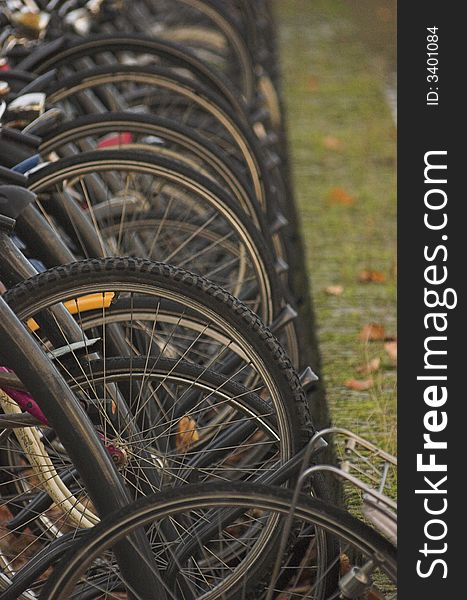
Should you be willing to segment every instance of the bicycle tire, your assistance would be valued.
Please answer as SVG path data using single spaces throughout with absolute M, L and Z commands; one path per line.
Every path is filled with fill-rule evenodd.
M 257 216 L 261 210 L 253 196 L 251 189 L 240 172 L 238 167 L 231 158 L 221 152 L 217 147 L 191 129 L 175 121 L 151 115 L 142 115 L 127 113 L 108 113 L 97 116 L 91 115 L 84 115 L 79 117 L 72 122 L 65 122 L 44 135 L 39 149 L 43 157 L 52 152 L 60 152 L 61 147 L 71 143 L 78 143 L 81 138 L 87 136 L 99 137 L 109 133 L 127 132 L 141 134 L 145 136 L 155 136 L 167 141 L 199 157 L 202 165 L 216 176 L 216 180 L 223 183 L 238 200 L 240 206 L 244 208 L 245 212 L 255 219 L 255 223 L 259 226 Z M 158 144 L 151 145 L 148 141 L 144 146 L 144 150 L 159 151 Z M 120 149 L 122 144 L 118 144 L 114 149 Z M 131 149 L 131 142 L 125 147 Z
M 182 45 L 155 37 L 148 37 L 141 34 L 134 34 L 122 33 L 117 35 L 109 34 L 90 35 L 85 38 L 65 38 L 63 47 L 49 56 L 43 57 L 41 51 L 37 55 L 33 52 L 17 66 L 25 71 L 40 74 L 65 66 L 69 69 L 76 60 L 89 57 L 94 58 L 104 52 L 111 53 L 130 52 L 140 54 L 152 55 L 167 62 L 169 66 L 187 70 L 198 80 L 224 99 L 242 120 L 247 120 L 247 108 L 226 78 L 220 73 L 215 72 Z
M 139 290 L 147 295 L 150 291 L 177 303 L 186 302 L 185 306 L 190 307 L 232 337 L 269 387 L 274 403 L 274 393 L 287 408 L 294 433 L 290 441 L 294 448 L 300 448 L 308 439 L 313 430 L 305 395 L 290 360 L 275 337 L 247 307 L 223 289 L 199 276 L 169 265 L 133 258 L 109 258 L 98 260 L 87 260 L 51 269 L 17 285 L 6 292 L 5 297 L 20 319 L 27 319 L 54 302 L 61 302 L 65 296 L 78 297 L 95 290 L 101 290 L 114 284 L 118 289 Z
M 256 274 L 261 300 L 260 315 L 266 323 L 271 323 L 280 306 L 280 288 L 277 279 L 270 250 L 259 232 L 233 200 L 216 184 L 172 160 L 136 151 L 103 150 L 82 154 L 51 163 L 29 174 L 29 188 L 41 197 L 41 193 L 53 190 L 54 185 L 77 178 L 82 178 L 86 173 L 109 172 L 113 169 L 127 170 L 131 173 L 144 173 L 165 178 L 180 185 L 187 190 L 194 189 L 207 204 L 212 206 L 229 225 L 243 245 Z M 35 248 L 36 254 L 40 256 L 40 248 Z M 43 206 L 47 211 L 47 204 L 45 200 Z
M 67 598 L 94 597 L 88 596 L 72 595 L 76 582 L 84 573 L 95 557 L 99 556 L 135 526 L 147 525 L 168 516 L 172 516 L 190 511 L 230 507 L 268 511 L 287 517 L 293 504 L 293 495 L 291 491 L 257 484 L 235 483 L 231 484 L 206 484 L 202 486 L 186 486 L 178 494 L 173 491 L 143 499 L 108 518 L 83 538 L 54 572 L 45 586 L 43 598 L 49 600 L 63 600 Z M 371 559 L 386 575 L 391 582 L 395 582 L 397 570 L 395 549 L 392 545 L 373 530 L 344 511 L 303 494 L 294 508 L 293 516 L 336 537 Z M 227 600 L 251 598 L 262 599 L 271 573 L 264 574 L 264 564 L 257 568 L 262 582 L 257 581 L 246 591 L 241 581 L 220 595 L 218 590 L 199 595 L 198 598 L 222 598 Z M 293 598 L 309 598 L 308 591 L 294 593 Z M 326 596 L 326 600 L 340 597 L 339 582 L 335 588 L 338 594 Z M 312 595 L 314 599 L 324 597 Z
M 152 85 L 176 93 L 205 110 L 210 115 L 221 125 L 231 138 L 236 148 L 237 155 L 245 161 L 245 165 L 249 174 L 256 197 L 261 206 L 271 208 L 274 196 L 271 190 L 270 178 L 263 157 L 264 150 L 258 147 L 258 141 L 248 128 L 244 126 L 226 104 L 224 100 L 199 84 L 165 69 L 153 67 L 143 67 L 123 65 L 105 66 L 67 77 L 62 81 L 50 86 L 47 91 L 49 102 L 53 104 L 68 100 L 81 91 L 88 90 L 108 83 L 113 85 L 127 81 L 138 82 L 142 84 Z
M 139 288 L 146 289 L 168 279 L 170 285 L 165 287 L 175 292 L 175 298 L 188 294 L 198 304 L 201 296 L 208 300 L 208 310 L 218 312 L 220 307 L 224 306 L 223 314 L 229 314 L 230 327 L 243 332 L 245 352 L 251 339 L 255 354 L 261 359 L 270 379 L 270 389 L 276 390 L 275 406 L 286 402 L 279 412 L 286 412 L 288 416 L 282 415 L 281 439 L 286 436 L 284 459 L 291 456 L 300 445 L 310 435 L 306 403 L 294 371 L 277 343 L 271 335 L 251 313 L 240 303 L 218 288 L 201 279 L 178 269 L 130 259 L 110 259 L 103 261 L 87 261 L 58 268 L 44 273 L 9 290 L 5 296 L 21 317 L 27 319 L 29 314 L 41 309 L 51 302 L 47 298 L 53 298 L 52 302 L 58 301 L 58 294 L 69 294 L 70 284 L 82 292 L 76 291 L 79 297 L 94 282 L 98 281 L 99 287 L 111 281 L 127 279 Z M 300 405 L 306 414 L 301 415 Z M 122 274 L 125 270 L 127 277 Z
M 183 5 L 196 11 L 204 16 L 210 22 L 215 24 L 215 26 L 228 41 L 236 56 L 236 64 L 232 65 L 232 69 L 234 76 L 239 82 L 239 87 L 249 103 L 255 98 L 255 72 L 253 58 L 243 35 L 237 24 L 223 9 L 223 5 L 219 3 L 210 1 L 209 2 L 197 0 L 181 0 L 177 9 L 177 22 L 180 23 L 183 12 Z M 157 3 L 151 2 L 150 12 L 163 20 L 164 15 L 164 8 L 157 14 Z M 143 28 L 146 29 L 148 23 L 144 23 Z M 170 37 L 170 28 L 168 34 Z M 193 49 L 196 54 L 196 48 Z

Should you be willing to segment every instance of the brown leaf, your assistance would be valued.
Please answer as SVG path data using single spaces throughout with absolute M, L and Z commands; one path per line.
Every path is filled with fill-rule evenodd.
M 342 149 L 343 145 L 342 141 L 338 138 L 334 136 L 330 135 L 323 137 L 323 144 L 325 148 L 329 150 L 338 151 Z
M 385 344 L 384 347 L 387 353 L 391 359 L 395 362 L 397 362 L 397 341 L 390 341 Z
M 319 83 L 318 78 L 314 76 L 310 76 L 307 80 L 307 89 L 310 91 L 316 91 L 319 87 Z
M 379 271 L 371 270 L 363 270 L 358 277 L 359 282 L 364 283 L 384 283 L 386 280 L 386 276 L 383 272 Z
M 343 188 L 339 187 L 335 187 L 328 192 L 327 198 L 328 202 L 332 204 L 337 204 L 341 205 L 350 206 L 354 204 L 354 200 L 351 195 L 348 194 Z
M 381 363 L 381 358 L 377 357 L 368 362 L 368 363 L 357 368 L 357 372 L 364 374 L 369 374 L 378 371 L 380 367 Z
M 197 426 L 196 421 L 185 415 L 179 420 L 178 425 L 178 432 L 176 436 L 176 444 L 178 452 L 185 452 L 195 443 L 199 440 L 199 434 L 197 431 Z
M 392 21 L 394 17 L 393 13 L 390 7 L 385 6 L 381 6 L 376 9 L 376 14 L 378 18 L 387 23 Z
M 350 379 L 344 382 L 345 387 L 357 391 L 364 391 L 370 389 L 373 385 L 373 379 L 369 378 L 370 379 L 362 380 Z
M 376 323 L 372 323 L 365 325 L 359 335 L 359 339 L 360 339 L 366 342 L 369 341 L 380 341 L 384 340 L 386 335 L 385 333 L 385 329 L 384 325 Z
M 338 296 L 342 295 L 344 291 L 344 287 L 341 285 L 332 285 L 325 288 L 324 287 L 324 292 L 329 295 Z

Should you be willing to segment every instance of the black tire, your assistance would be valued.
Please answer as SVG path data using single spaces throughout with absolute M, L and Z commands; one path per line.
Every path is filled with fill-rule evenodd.
M 263 159 L 264 149 L 259 146 L 258 140 L 248 127 L 240 121 L 221 97 L 215 95 L 208 89 L 167 69 L 152 67 L 145 67 L 122 65 L 109 65 L 72 75 L 49 87 L 47 91 L 49 101 L 53 104 L 71 100 L 77 93 L 104 85 L 126 82 L 137 83 L 163 90 L 170 90 L 170 94 L 177 94 L 200 109 L 217 123 L 229 140 L 235 154 L 244 161 L 256 196 L 262 207 L 273 209 L 270 205 L 274 198 L 270 181 L 271 177 Z M 153 90 L 151 96 L 155 98 Z
M 193 19 L 204 21 L 209 29 L 219 32 L 225 39 L 229 48 L 228 57 L 224 66 L 227 70 L 226 74 L 236 81 L 236 85 L 241 91 L 249 103 L 254 99 L 256 90 L 255 66 L 251 48 L 249 48 L 239 24 L 232 19 L 226 12 L 223 4 L 212 0 L 179 0 L 175 2 L 169 2 L 168 7 L 173 10 L 176 25 L 188 25 L 193 24 Z M 167 3 L 155 2 L 151 0 L 148 7 L 148 11 L 153 19 L 162 22 L 167 18 Z M 141 31 L 146 32 L 151 22 L 141 21 L 137 13 L 133 19 L 130 11 L 128 15 L 133 26 Z M 186 39 L 183 43 L 196 53 L 198 49 L 198 44 L 190 45 Z M 166 37 L 170 38 L 170 25 Z M 121 23 L 117 18 L 116 22 L 117 28 Z
M 175 298 L 189 298 L 193 307 L 200 306 L 206 315 L 217 315 L 215 322 L 221 329 L 223 325 L 236 333 L 236 340 L 242 339 L 242 352 L 247 353 L 251 362 L 259 361 L 262 366 L 259 372 L 267 378 L 268 388 L 274 395 L 274 407 L 279 409 L 280 419 L 278 425 L 280 440 L 280 456 L 284 462 L 293 456 L 304 444 L 312 431 L 304 395 L 294 371 L 279 344 L 271 334 L 248 309 L 223 290 L 200 277 L 169 266 L 136 259 L 108 259 L 100 261 L 85 261 L 47 271 L 10 289 L 5 296 L 21 319 L 27 320 L 45 308 L 65 297 L 79 297 L 87 292 L 112 288 L 112 283 L 121 289 L 162 289 Z M 69 364 L 57 359 L 57 363 L 64 368 L 63 372 L 69 374 L 75 362 Z M 195 367 L 187 367 L 192 374 L 199 373 Z M 264 400 L 255 399 L 254 403 L 264 405 Z M 315 493 L 323 493 L 317 486 Z M 236 384 L 232 381 L 231 386 L 233 390 Z
M 373 530 L 344 511 L 304 495 L 299 496 L 298 502 L 294 505 L 292 491 L 254 484 L 215 484 L 202 486 L 188 486 L 182 489 L 143 499 L 106 519 L 78 542 L 54 571 L 43 591 L 41 598 L 49 600 L 64 600 L 69 598 L 94 597 L 72 593 L 79 578 L 86 573 L 93 560 L 104 554 L 117 540 L 121 539 L 136 527 L 153 524 L 169 516 L 173 519 L 192 510 L 197 517 L 205 511 L 214 527 L 211 534 L 221 535 L 221 530 L 228 529 L 227 525 L 242 521 L 238 515 L 248 515 L 251 510 L 259 511 L 258 521 L 261 517 L 261 510 L 285 518 L 284 529 L 279 526 L 278 530 L 286 531 L 288 517 L 293 505 L 293 519 L 309 526 L 308 532 L 316 537 L 322 532 L 335 538 L 339 543 L 337 556 L 332 557 L 331 561 L 342 567 L 343 557 L 365 565 L 369 559 L 374 561 L 374 572 L 381 572 L 391 587 L 396 583 L 396 551 L 392 545 Z M 243 573 L 244 580 L 239 579 L 221 593 L 218 588 L 192 596 L 198 598 L 222 598 L 226 600 L 252 598 L 256 600 L 263 599 L 270 583 L 276 593 L 287 592 L 288 581 L 270 580 L 272 566 L 267 557 L 256 557 L 248 572 Z M 318 600 L 327 600 L 340 597 L 339 581 L 332 582 L 333 591 L 326 584 L 321 594 L 312 596 Z M 200 534 L 201 541 L 195 540 L 202 550 L 209 539 L 202 524 L 189 532 L 188 540 Z M 293 598 L 309 598 L 310 587 L 302 592 L 296 591 Z M 176 563 L 181 575 L 185 563 Z M 281 544 L 280 548 L 275 548 L 276 553 L 283 550 L 288 544 Z M 237 520 L 226 516 L 229 509 Z M 180 549 L 175 549 L 175 556 L 180 555 Z M 327 575 L 325 570 L 320 575 L 324 579 Z M 192 548 L 194 553 L 196 549 L 194 541 Z M 189 562 L 186 568 L 189 574 Z M 279 553 L 279 564 L 282 558 Z
M 44 55 L 43 49 L 38 53 L 32 52 L 26 59 L 21 62 L 21 68 L 28 72 L 42 74 L 53 69 L 64 67 L 69 71 L 79 59 L 90 58 L 94 60 L 104 53 L 130 53 L 134 55 L 152 55 L 158 64 L 187 70 L 199 81 L 225 100 L 242 120 L 247 120 L 247 107 L 231 84 L 221 73 L 215 72 L 180 44 L 139 34 L 112 34 L 90 35 L 84 39 L 76 38 L 65 38 L 62 48 L 48 55 Z M 76 69 L 81 70 L 80 65 L 76 63 Z M 95 66 L 99 66 L 99 62 L 95 62 Z
M 128 113 L 108 113 L 97 116 L 93 115 L 83 115 L 70 122 L 65 122 L 43 136 L 40 152 L 44 157 L 51 152 L 60 153 L 61 147 L 72 143 L 77 146 L 77 151 L 81 150 L 79 142 L 84 137 L 101 137 L 108 133 L 128 132 L 148 136 L 156 136 L 181 153 L 188 152 L 188 158 L 192 155 L 200 161 L 201 167 L 214 177 L 220 185 L 224 185 L 259 227 L 258 215 L 262 212 L 250 187 L 241 172 L 240 167 L 232 158 L 222 153 L 218 147 L 192 129 L 172 120 L 148 114 L 144 115 Z M 137 149 L 143 145 L 144 150 L 158 153 L 161 149 L 159 144 L 139 142 Z M 131 143 L 124 147 L 131 150 Z M 120 144 L 113 149 L 122 149 Z
M 305 396 L 295 371 L 280 344 L 257 316 L 225 290 L 201 277 L 172 266 L 140 259 L 126 258 L 110 258 L 99 260 L 89 260 L 51 269 L 17 285 L 9 290 L 4 297 L 21 319 L 28 319 L 44 308 L 65 297 L 75 297 L 96 290 L 111 289 L 112 285 L 130 290 L 155 290 L 154 294 L 165 294 L 189 305 L 204 315 L 221 330 L 225 328 L 243 347 L 242 351 L 271 389 L 271 394 L 276 394 L 288 416 L 290 427 L 288 434 L 292 455 L 305 444 L 313 430 Z
M 164 177 L 187 190 L 194 189 L 207 205 L 211 205 L 219 216 L 235 234 L 244 246 L 257 278 L 257 283 L 261 305 L 257 309 L 262 319 L 268 324 L 272 322 L 281 306 L 281 296 L 280 287 L 275 270 L 271 251 L 264 239 L 251 221 L 224 190 L 208 179 L 172 160 L 147 153 L 127 150 L 102 150 L 65 158 L 47 165 L 29 175 L 29 188 L 40 196 L 50 190 L 54 191 L 54 185 L 58 183 L 98 172 L 111 172 L 112 168 L 130 172 Z M 92 251 L 86 247 L 82 249 L 83 256 L 93 256 Z M 29 249 L 35 251 L 40 257 L 40 247 Z M 139 215 L 138 221 L 145 218 L 144 212 Z M 47 201 L 41 202 L 47 211 Z M 82 239 L 77 235 L 77 244 Z M 124 250 L 119 254 L 130 253 Z M 49 207 L 53 211 L 53 203 Z M 117 215 L 117 222 L 121 217 Z M 193 270 L 197 266 L 193 263 Z

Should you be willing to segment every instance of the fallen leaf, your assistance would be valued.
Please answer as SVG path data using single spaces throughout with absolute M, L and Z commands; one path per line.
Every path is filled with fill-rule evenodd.
M 307 88 L 309 91 L 313 91 L 317 90 L 319 86 L 319 82 L 317 78 L 314 76 L 310 76 L 307 81 Z
M 373 379 L 369 378 L 370 379 L 363 380 L 349 379 L 344 382 L 345 387 L 357 391 L 364 391 L 370 389 L 373 385 Z
M 390 7 L 389 7 L 382 6 L 377 8 L 376 13 L 377 17 L 381 19 L 384 22 L 389 22 L 393 20 L 394 16 L 392 11 Z
M 384 347 L 387 353 L 391 359 L 395 362 L 397 362 L 397 341 L 390 341 L 385 344 Z
M 379 271 L 371 270 L 364 270 L 360 272 L 358 278 L 359 282 L 364 283 L 384 283 L 386 280 L 386 276 L 383 272 Z
M 325 136 L 323 139 L 323 144 L 325 148 L 329 150 L 338 151 L 342 149 L 343 145 L 342 141 L 338 138 L 334 136 L 330 135 L 329 136 Z
M 329 295 L 338 296 L 342 295 L 344 291 L 344 287 L 341 285 L 332 285 L 325 288 L 324 289 L 325 293 Z
M 366 325 L 365 325 L 359 335 L 359 339 L 360 339 L 366 342 L 369 341 L 380 341 L 384 340 L 386 336 L 385 329 L 384 325 L 376 323 L 371 323 Z
M 349 206 L 354 204 L 354 200 L 351 195 L 348 194 L 342 187 L 337 187 L 330 190 L 327 196 L 328 202 L 332 204 L 337 204 Z
M 368 363 L 357 368 L 357 372 L 364 374 L 369 374 L 378 371 L 380 367 L 381 363 L 381 358 L 377 357 L 368 362 Z
M 199 440 L 199 434 L 197 430 L 197 426 L 196 421 L 188 416 L 183 416 L 178 423 L 178 432 L 176 436 L 176 444 L 178 452 L 185 452 L 195 443 Z

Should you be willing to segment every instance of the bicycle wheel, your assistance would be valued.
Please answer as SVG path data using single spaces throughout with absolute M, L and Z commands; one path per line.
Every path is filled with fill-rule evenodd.
M 291 364 L 278 342 L 247 307 L 216 285 L 200 277 L 170 266 L 143 260 L 116 259 L 90 260 L 52 269 L 10 289 L 5 296 L 21 320 L 27 323 L 37 341 L 49 350 L 53 349 L 52 343 L 40 326 L 42 312 L 60 303 L 65 303 L 80 324 L 86 317 L 86 309 L 94 302 L 95 309 L 101 311 L 101 318 L 95 325 L 100 341 L 103 358 L 123 354 L 146 357 L 159 356 L 199 364 L 219 373 L 257 393 L 261 399 L 269 403 L 271 411 L 277 420 L 277 429 L 284 461 L 290 458 L 308 437 L 311 426 L 305 397 Z M 117 330 L 118 336 L 113 337 L 112 304 L 124 300 L 131 306 L 152 301 L 154 317 L 149 330 L 137 318 L 131 318 Z M 68 370 L 75 364 L 79 366 L 86 357 L 72 352 L 55 359 Z M 67 337 L 63 334 L 62 347 L 67 348 Z
M 89 35 L 85 39 L 65 38 L 60 48 L 47 55 L 42 47 L 40 52 L 33 52 L 17 66 L 25 71 L 43 74 L 56 68 L 61 77 L 66 76 L 78 71 L 108 64 L 124 63 L 133 63 L 153 64 L 184 71 L 224 99 L 242 120 L 247 120 L 247 107 L 229 81 L 211 69 L 183 46 L 169 41 L 137 34 L 120 33 L 113 34 Z
M 67 205 L 70 200 L 85 208 L 98 252 L 106 254 L 141 256 L 174 263 L 204 275 L 226 288 L 252 308 L 269 325 L 281 309 L 281 287 L 278 281 L 270 250 L 256 228 L 225 192 L 212 182 L 170 160 L 135 151 L 106 150 L 92 153 L 86 153 L 52 163 L 30 174 L 29 181 L 30 189 L 38 194 L 39 206 L 52 225 L 61 231 L 65 230 L 74 242 L 75 255 L 96 256 L 75 223 L 68 221 Z M 285 340 L 292 352 L 295 348 L 293 323 L 288 323 L 284 330 Z M 59 220 L 50 220 L 58 205 L 63 206 Z M 27 231 L 21 227 L 21 217 L 18 221 L 18 230 L 27 241 Z M 40 243 L 29 249 L 37 256 L 41 256 Z M 296 351 L 292 357 L 296 365 Z
M 206 88 L 189 79 L 162 68 L 121 65 L 109 65 L 80 73 L 66 78 L 48 89 L 48 101 L 53 104 L 58 104 L 65 109 L 70 119 L 84 113 L 128 110 L 133 109 L 152 111 L 157 115 L 175 119 L 196 130 L 200 135 L 208 136 L 210 140 L 220 146 L 229 156 L 233 155 L 241 160 L 260 206 L 265 207 L 274 202 L 274 191 L 268 167 L 263 156 L 267 149 L 258 146 L 259 142 L 251 132 L 232 112 L 222 99 Z
M 54 361 L 76 393 L 133 494 L 147 493 L 159 488 L 163 472 L 166 485 L 174 485 L 194 477 L 224 479 L 269 476 L 295 453 L 309 434 L 309 419 L 304 397 L 294 372 L 279 345 L 248 309 L 219 288 L 196 276 L 162 265 L 129 259 L 110 259 L 103 261 L 87 261 L 48 271 L 9 290 L 5 297 L 29 327 L 37 342 L 55 357 Z M 36 471 L 32 473 L 29 451 L 18 445 L 13 434 L 3 440 L 5 486 L 6 542 L 18 533 L 26 547 L 5 549 L 4 565 L 11 576 L 22 577 L 18 555 L 32 559 L 61 535 L 72 532 L 95 514 L 77 475 L 53 432 L 42 427 L 41 438 L 45 449 L 40 452 Z M 100 337 L 102 362 L 90 360 L 85 352 L 73 348 L 65 336 L 57 347 L 40 328 L 46 310 L 64 302 L 80 324 L 86 316 L 85 303 L 98 303 L 100 298 L 100 320 L 85 332 Z M 138 299 L 152 300 L 153 321 L 149 330 L 130 310 L 130 319 L 115 332 L 115 323 L 108 309 L 114 298 L 138 307 Z M 68 485 L 60 501 L 57 497 L 52 511 L 47 488 L 37 484 L 37 471 L 45 478 Z M 110 357 L 116 346 L 121 351 L 122 338 L 129 357 L 112 362 Z M 131 413 L 120 416 L 121 398 Z
M 143 115 L 128 113 L 105 113 L 99 116 L 87 115 L 79 117 L 72 122 L 62 124 L 44 136 L 40 148 L 41 155 L 46 157 L 53 152 L 60 156 L 67 156 L 76 153 L 101 149 L 121 149 L 149 151 L 170 158 L 175 157 L 220 184 L 225 186 L 243 209 L 259 227 L 258 216 L 260 209 L 247 183 L 241 173 L 241 166 L 226 155 L 217 147 L 191 129 L 173 120 L 147 114 Z
M 273 468 L 278 449 L 276 424 L 268 404 L 246 388 L 206 368 L 173 359 L 139 357 L 96 360 L 80 367 L 67 365 L 65 377 L 103 439 L 132 497 L 154 493 L 168 487 L 184 485 L 191 480 L 227 480 L 260 478 Z M 3 531 L 1 537 L 0 565 L 13 581 L 15 593 L 26 576 L 20 569 L 29 560 L 29 571 L 39 560 L 38 554 L 63 535 L 75 535 L 79 529 L 95 525 L 99 520 L 73 465 L 50 428 L 42 427 L 19 436 L 16 431 L 3 436 L 0 448 L 2 482 L 1 486 Z M 111 413 L 109 407 L 116 389 L 123 395 L 139 426 L 140 436 L 130 435 L 120 421 L 117 412 Z M 36 446 L 20 444 L 21 440 L 34 438 L 34 431 L 42 435 L 36 435 Z M 36 592 L 42 583 L 40 579 L 27 588 L 28 593 Z M 151 477 L 151 471 L 157 472 L 158 478 Z
M 268 600 L 272 598 L 327 600 L 342 598 L 395 598 L 396 564 L 395 549 L 388 541 L 344 511 L 304 495 L 295 503 L 291 491 L 273 487 L 239 483 L 184 487 L 179 493 L 170 492 L 146 498 L 110 517 L 85 536 L 54 571 L 44 589 L 43 598 L 48 600 L 106 598 L 126 598 L 131 589 L 116 567 L 112 555 L 112 546 L 117 540 L 122 539 L 136 526 L 145 526 L 151 538 L 154 564 L 158 565 L 169 598 L 185 597 L 180 590 L 189 589 L 191 598 Z M 276 560 L 272 562 L 254 552 L 258 544 L 263 545 L 270 532 L 267 525 L 272 520 L 284 536 L 275 550 Z M 336 552 L 326 563 L 319 560 L 321 536 L 331 536 L 336 542 Z M 179 538 L 175 544 L 159 533 L 161 525 L 169 519 L 178 526 Z M 271 574 L 273 565 L 279 568 Z
M 169 315 L 159 329 L 156 318 L 153 323 L 154 331 L 146 331 L 147 338 L 139 353 L 143 356 L 160 355 L 190 361 L 196 364 L 209 364 L 210 369 L 221 368 L 220 372 L 239 382 L 254 381 L 257 388 L 262 389 L 260 396 L 268 401 L 286 421 L 278 427 L 294 447 L 300 446 L 311 426 L 304 394 L 289 360 L 275 338 L 246 306 L 220 287 L 196 275 L 171 266 L 140 259 L 122 258 L 109 258 L 101 260 L 87 260 L 46 271 L 8 290 L 4 296 L 20 318 L 28 323 L 32 333 L 41 344 L 50 348 L 50 340 L 41 337 L 42 331 L 39 325 L 41 312 L 59 303 L 66 303 L 80 324 L 86 317 L 86 300 L 98 302 L 96 306 L 101 311 L 102 345 L 104 351 L 110 351 L 112 342 L 110 333 L 106 332 L 108 314 L 110 327 L 112 303 L 125 299 L 129 306 L 137 306 L 141 298 L 145 304 L 151 300 L 155 311 Z M 294 433 L 287 432 L 286 420 L 290 419 Z M 128 329 L 130 336 L 133 325 L 129 320 Z M 69 358 L 73 360 L 81 358 L 72 354 Z M 135 328 L 140 327 L 135 318 Z M 236 361 L 229 362 L 233 355 Z M 64 335 L 64 346 L 68 343 Z
M 228 156 L 218 147 L 192 129 L 172 120 L 147 114 L 141 115 L 126 113 L 104 113 L 98 117 L 91 115 L 78 117 L 71 122 L 60 125 L 44 137 L 40 150 L 45 159 L 52 152 L 59 156 L 70 156 L 81 152 L 99 149 L 119 149 L 148 151 L 155 154 L 180 161 L 187 166 L 212 179 L 224 188 L 251 218 L 254 224 L 261 229 L 265 239 L 270 239 L 276 255 L 287 262 L 287 258 L 282 237 L 287 224 L 276 211 L 265 214 L 258 202 L 252 189 L 244 175 L 242 164 L 233 156 Z
M 130 5 L 119 20 L 118 16 L 113 23 L 117 27 L 127 19 L 136 30 L 154 34 L 182 44 L 191 50 L 210 66 L 222 72 L 233 81 L 249 103 L 254 100 L 256 92 L 254 63 L 250 51 L 238 26 L 225 12 L 222 4 L 197 0 L 178 0 L 172 3 L 165 0 L 148 0 L 148 2 Z

